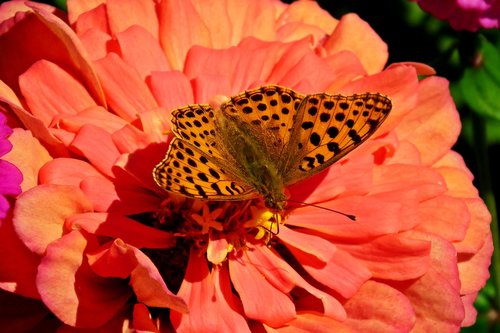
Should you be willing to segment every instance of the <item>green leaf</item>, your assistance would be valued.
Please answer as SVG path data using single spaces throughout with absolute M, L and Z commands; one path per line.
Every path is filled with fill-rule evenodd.
M 467 68 L 462 78 L 459 83 L 460 92 L 467 105 L 475 112 L 482 116 L 500 120 L 500 48 L 490 43 L 484 37 L 480 36 L 478 55 L 477 54 L 478 63 L 475 67 Z

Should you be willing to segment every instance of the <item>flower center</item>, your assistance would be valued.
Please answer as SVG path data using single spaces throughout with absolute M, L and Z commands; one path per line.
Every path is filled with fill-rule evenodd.
M 202 201 L 170 195 L 162 204 L 155 216 L 152 226 L 171 233 L 176 237 L 176 244 L 173 248 L 158 250 L 147 250 L 146 253 L 160 269 L 171 291 L 177 291 L 183 279 L 189 256 L 190 250 L 194 247 L 197 251 L 206 253 L 208 261 L 212 264 L 221 264 L 230 252 L 244 250 L 247 241 L 261 241 L 267 244 L 270 240 L 273 233 L 277 232 L 281 216 L 265 207 L 263 201 L 259 199 L 247 201 Z

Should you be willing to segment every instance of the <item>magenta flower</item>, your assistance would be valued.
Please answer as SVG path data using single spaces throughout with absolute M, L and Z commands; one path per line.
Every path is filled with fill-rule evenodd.
M 13 196 L 19 194 L 21 191 L 20 184 L 22 180 L 22 175 L 18 168 L 9 162 L 3 159 L 0 159 L 0 220 L 6 217 L 10 204 L 7 196 Z M 12 134 L 12 130 L 6 123 L 6 117 L 0 112 L 0 158 L 12 150 L 12 145 L 8 139 L 8 137 Z
M 496 0 L 417 0 L 418 3 L 422 9 L 442 20 L 448 20 L 451 26 L 457 30 L 463 30 L 476 31 L 480 28 L 499 28 L 500 12 L 500 1 Z

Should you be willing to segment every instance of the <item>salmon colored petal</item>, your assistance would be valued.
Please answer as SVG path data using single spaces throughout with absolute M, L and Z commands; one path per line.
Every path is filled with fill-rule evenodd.
M 158 333 L 160 332 L 154 323 L 152 319 L 148 309 L 144 304 L 139 303 L 134 305 L 133 314 L 133 328 L 139 333 L 143 333 L 149 332 Z
M 470 214 L 471 222 L 464 239 L 460 242 L 456 242 L 454 245 L 459 252 L 468 253 L 474 253 L 482 248 L 490 232 L 490 228 L 491 216 L 484 202 L 478 198 L 466 199 L 464 200 L 467 205 Z
M 125 154 L 136 152 L 146 148 L 153 142 L 151 134 L 145 132 L 130 124 L 128 124 L 111 135 L 112 139 L 114 143 L 118 149 L 120 153 Z M 151 159 L 157 156 L 152 156 L 148 158 Z M 149 112 L 154 112 L 157 110 L 150 110 Z M 123 159 L 123 156 L 119 157 Z M 152 149 L 149 150 L 155 150 L 154 148 Z
M 80 160 L 67 158 L 57 158 L 50 161 L 41 168 L 39 172 L 39 183 L 42 184 L 71 185 L 78 187 L 80 186 L 81 181 L 88 177 L 97 177 L 102 176 L 96 169 L 86 162 Z
M 166 72 L 152 72 L 150 79 L 150 88 L 158 104 L 163 107 L 168 111 L 169 111 L 175 108 L 194 103 L 193 91 L 189 80 L 182 72 L 176 71 L 170 71 Z
M 390 97 L 392 102 L 392 109 L 390 115 L 377 131 L 378 134 L 386 132 L 396 127 L 408 113 L 412 113 L 418 102 L 418 96 L 415 92 L 419 90 L 419 84 L 414 67 L 410 66 L 398 66 L 379 73 L 352 81 L 338 91 L 338 93 L 348 94 L 370 92 L 378 92 Z
M 384 284 L 373 281 L 367 281 L 360 289 L 357 294 L 346 302 L 345 307 L 348 314 L 348 319 L 343 323 L 347 326 L 351 328 L 356 332 L 372 332 L 376 333 L 397 332 L 408 332 L 413 331 L 413 326 L 416 320 L 416 314 L 411 302 L 400 292 Z
M 3 267 L 0 271 L 0 289 L 12 292 L 24 296 L 35 299 L 39 299 L 39 294 L 35 284 L 35 280 L 37 272 L 37 268 L 41 257 L 28 249 L 16 232 L 12 219 L 12 213 L 5 218 L 1 220 L 0 227 L 0 267 Z M 0 305 L 4 303 L 0 301 Z
M 83 14 L 93 9 L 106 2 L 105 0 L 88 0 L 83 2 L 78 0 L 67 0 L 68 15 L 68 19 L 71 24 L 74 24 L 77 19 Z
M 299 250 L 307 253 L 313 256 L 320 261 L 327 262 L 333 257 L 336 251 L 336 248 L 334 244 L 314 235 L 310 235 L 296 231 L 285 226 L 286 227 L 280 227 L 280 231 L 277 237 L 287 245 Z
M 476 298 L 477 300 L 478 293 L 474 293 L 463 296 L 462 297 L 462 301 L 464 305 L 465 311 L 465 317 L 461 325 L 463 327 L 468 327 L 473 325 L 476 321 L 478 312 L 474 305 Z
M 133 289 L 136 295 L 138 301 L 143 303 L 151 307 L 169 308 L 182 313 L 188 313 L 188 308 L 186 303 L 182 298 L 175 295 L 169 290 L 155 265 L 151 261 L 144 253 L 133 247 L 131 247 L 134 251 L 135 257 L 138 263 L 135 269 L 132 271 L 129 284 Z
M 66 229 L 82 229 L 92 234 L 120 239 L 124 242 L 138 248 L 169 248 L 173 246 L 175 241 L 172 234 L 139 223 L 122 215 L 110 213 L 82 213 L 69 217 L 66 221 Z
M 212 276 L 209 272 L 206 260 L 198 253 L 192 251 L 190 255 L 185 278 L 178 293 L 179 296 L 187 300 L 187 304 L 189 309 L 189 313 L 183 314 L 176 312 L 172 312 L 170 317 L 176 332 L 250 332 L 249 328 L 239 309 L 235 308 L 231 301 L 233 297 L 229 280 L 227 275 L 227 269 L 221 272 L 221 269 L 214 269 Z
M 430 77 L 421 81 L 418 88 L 419 98 L 416 108 L 403 119 L 403 122 L 398 125 L 396 131 L 401 139 L 405 139 L 410 141 L 420 148 L 423 164 L 431 164 L 436 161 L 449 151 L 449 150 L 456 141 L 460 132 L 460 123 L 459 116 L 449 93 L 448 83 L 443 79 L 435 77 Z M 440 142 L 440 145 L 429 145 L 428 142 Z
M 3 60 L 0 64 L 0 78 L 18 93 L 18 76 L 38 60 L 43 59 L 57 64 L 62 67 L 71 69 L 78 73 L 93 97 L 99 105 L 105 105 L 105 100 L 98 80 L 89 58 L 81 43 L 74 32 L 60 19 L 54 15 L 44 10 L 34 9 L 35 12 L 17 16 L 15 22 L 15 28 L 2 35 L 0 45 Z M 37 34 L 32 34 L 31 31 L 37 31 Z M 21 39 L 24 43 L 18 43 Z M 19 57 L 20 53 L 24 56 Z
M 106 6 L 103 4 L 96 5 L 94 8 L 87 10 L 77 17 L 77 21 L 73 23 L 75 31 L 79 36 L 81 36 L 86 33 L 90 30 L 95 30 L 106 34 L 110 34 L 109 28 L 109 24 L 106 10 Z M 71 3 L 76 3 L 73 1 L 68 1 L 67 6 L 77 7 L 70 4 Z M 90 53 L 94 53 L 90 47 Z
M 322 316 L 312 313 L 302 313 L 297 315 L 297 318 L 289 322 L 286 326 L 278 328 L 274 330 L 270 330 L 266 328 L 268 332 L 291 333 L 309 333 L 307 332 L 324 333 L 334 332 L 343 333 L 352 333 L 353 331 L 343 323 L 340 322 L 327 317 Z
M 171 1 L 161 1 L 158 7 L 159 19 L 159 34 L 160 42 L 167 56 L 167 58 L 172 68 L 178 70 L 182 69 L 187 52 L 192 45 L 201 45 L 210 46 L 212 45 L 210 33 L 207 27 L 194 7 L 191 1 L 179 0 L 173 0 Z
M 325 57 L 324 59 L 332 70 L 334 79 L 330 86 L 324 91 L 335 94 L 341 89 L 340 88 L 346 85 L 350 82 L 359 77 L 367 75 L 367 73 L 359 59 L 350 51 L 340 51 L 334 55 Z
M 268 282 L 251 262 L 239 260 L 231 255 L 229 258 L 229 269 L 231 280 L 242 302 L 245 314 L 249 318 L 257 320 L 274 327 L 283 325 L 294 318 L 296 316 L 294 304 L 287 295 L 283 293 L 274 287 Z
M 470 224 L 470 214 L 467 205 L 463 200 L 443 195 L 438 197 L 424 201 L 419 204 L 419 214 L 421 218 L 421 223 L 414 229 L 417 230 L 432 233 L 451 241 L 458 241 L 463 240 Z M 442 209 L 442 207 L 454 207 L 454 209 Z
M 304 269 L 316 280 L 326 286 L 334 290 L 345 298 L 350 298 L 356 293 L 360 286 L 372 276 L 371 272 L 364 266 L 362 262 L 357 260 L 346 252 L 341 251 L 337 251 L 333 257 L 329 261 L 325 263 L 318 260 L 309 254 L 293 248 L 289 248 Z
M 338 300 L 328 293 L 321 290 L 311 285 L 284 260 L 278 255 L 265 246 L 258 246 L 254 247 L 250 247 L 251 250 L 247 252 L 248 259 L 266 278 L 271 283 L 277 288 L 279 288 L 284 292 L 289 292 L 296 287 L 302 288 L 308 293 L 304 300 L 309 300 L 313 298 L 322 302 L 317 312 L 323 312 L 325 316 L 333 318 L 337 320 L 342 321 L 346 319 L 346 314 L 344 309 Z M 295 301 L 296 305 L 299 301 L 298 296 Z M 311 308 L 309 303 L 307 308 Z
M 320 40 L 327 34 L 329 34 L 333 31 L 339 20 L 334 19 L 329 13 L 321 8 L 316 2 L 308 1 L 298 1 L 290 4 L 279 16 L 277 23 L 280 27 L 277 29 L 278 33 L 278 40 L 288 41 L 301 39 L 309 35 L 314 36 L 314 45 L 317 45 Z
M 454 288 L 450 285 L 446 279 L 432 269 L 419 279 L 400 288 L 400 289 L 406 296 L 413 306 L 417 320 L 413 329 L 416 332 L 424 332 L 428 331 L 443 332 L 447 332 L 458 331 L 461 323 L 464 317 L 464 308 L 460 296 Z
M 52 159 L 47 151 L 40 143 L 37 139 L 33 138 L 32 134 L 28 131 L 20 129 L 14 129 L 13 135 L 12 133 L 8 140 L 12 143 L 13 147 L 11 151 L 1 158 L 12 163 L 23 173 L 23 180 L 21 184 L 21 189 L 25 191 L 36 186 L 38 183 L 38 173 L 41 167 Z M 30 151 L 30 154 L 26 154 L 26 151 Z
M 89 53 L 89 58 L 93 61 L 95 61 L 105 57 L 108 52 L 114 51 L 118 52 L 119 48 L 114 39 L 113 41 L 110 35 L 102 31 L 95 28 L 90 28 L 79 36 L 82 43 L 86 49 Z
M 132 26 L 124 31 L 117 34 L 116 37 L 120 47 L 122 57 L 125 62 L 135 68 L 143 79 L 149 76 L 153 71 L 166 71 L 170 69 L 170 66 L 163 51 L 155 38 L 148 31 L 141 27 L 137 26 Z
M 120 278 L 124 279 L 128 277 L 132 271 L 137 265 L 137 261 L 132 250 L 128 248 L 122 240 L 118 238 L 113 241 L 102 246 L 98 250 L 87 253 L 88 262 L 93 272 L 94 272 L 100 276 L 108 278 Z
M 158 143 L 166 143 L 172 137 L 168 135 L 171 127 L 170 119 L 172 114 L 164 108 L 158 108 L 158 109 L 147 111 L 140 114 L 139 116 L 144 132 L 148 134 L 149 139 L 153 142 Z M 185 105 L 190 103 L 186 103 Z
M 388 53 L 387 46 L 368 24 L 360 19 L 356 14 L 347 14 L 342 17 L 332 33 L 327 39 L 323 46 L 326 51 L 330 54 L 334 54 L 338 52 L 347 50 L 353 52 L 360 60 L 369 74 L 380 72 L 383 68 L 388 58 Z
M 27 247 L 34 252 L 41 255 L 46 251 L 46 247 L 52 242 L 60 238 L 64 232 L 64 223 L 66 218 L 79 213 L 87 212 L 92 210 L 91 204 L 84 194 L 77 187 L 60 185 L 40 185 L 22 193 L 17 200 L 14 212 L 13 221 L 17 232 Z M 46 207 L 52 207 L 48 210 Z
M 345 198 L 340 198 L 327 202 L 322 203 L 321 206 L 326 208 L 348 213 L 356 216 L 356 221 L 353 221 L 339 214 L 331 214 L 315 207 L 302 207 L 297 209 L 295 214 L 290 215 L 287 219 L 287 224 L 317 231 L 329 235 L 346 239 L 360 240 L 395 232 L 401 228 L 401 223 L 399 220 L 402 206 L 399 201 L 387 201 L 380 197 L 360 196 L 353 196 Z M 383 208 L 379 203 L 384 202 Z
M 128 124 L 127 122 L 100 106 L 95 106 L 84 110 L 74 115 L 69 115 L 63 116 L 54 121 L 53 126 L 66 130 L 73 133 L 77 133 L 80 128 L 87 124 L 91 124 L 102 128 L 111 134 L 120 129 Z
M 461 288 L 461 294 L 469 294 L 474 293 L 483 287 L 490 276 L 488 269 L 491 262 L 491 257 L 493 250 L 493 246 L 491 238 L 491 235 L 487 235 L 483 246 L 478 252 L 473 255 L 465 254 L 458 254 L 458 269 L 460 274 Z
M 132 121 L 137 118 L 138 113 L 152 109 L 157 108 L 158 106 L 147 86 L 141 78 L 139 74 L 134 68 L 127 64 L 114 53 L 109 53 L 106 57 L 95 62 L 97 71 L 103 83 L 103 88 L 110 107 L 117 115 L 128 121 Z
M 119 152 L 113 142 L 110 134 L 103 129 L 93 125 L 84 125 L 78 132 L 71 144 L 70 148 L 79 154 L 87 158 L 92 165 L 98 170 L 104 174 L 109 176 L 113 176 L 111 169 L 119 155 Z
M 94 328 L 105 324 L 123 308 L 128 300 L 132 296 L 125 281 L 117 283 L 116 279 L 97 279 L 97 277 L 84 262 L 85 252 L 89 245 L 87 239 L 77 231 L 73 231 L 49 245 L 40 265 L 37 278 L 37 285 L 43 301 L 58 318 L 68 325 L 83 328 Z
M 106 5 L 110 28 L 113 33 L 116 34 L 125 30 L 134 25 L 143 27 L 146 30 L 158 41 L 159 24 L 156 11 L 156 5 L 155 1 L 149 0 L 140 1 L 128 0 L 107 0 Z
M 44 60 L 40 60 L 19 77 L 19 85 L 27 104 L 34 115 L 42 120 L 46 126 L 50 125 L 53 118 L 58 115 L 73 115 L 87 108 L 94 106 L 96 104 L 81 83 L 57 65 Z M 66 91 L 62 95 L 60 91 Z
M 394 280 L 406 280 L 420 277 L 425 274 L 429 267 L 431 243 L 427 241 L 422 241 L 409 238 L 398 234 L 379 237 L 368 243 L 350 244 L 338 244 L 339 250 L 343 250 L 362 262 L 371 272 L 374 278 Z

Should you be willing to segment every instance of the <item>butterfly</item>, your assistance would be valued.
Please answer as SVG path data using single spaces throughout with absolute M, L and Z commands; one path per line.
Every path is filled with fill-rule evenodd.
M 190 105 L 172 111 L 172 131 L 174 135 L 165 158 L 154 168 L 153 177 L 158 185 L 168 191 L 192 198 L 210 200 L 246 200 L 261 197 L 267 207 L 275 212 L 284 211 L 287 201 L 284 188 L 317 174 L 337 161 L 367 140 L 377 129 L 387 117 L 392 107 L 391 100 L 380 93 L 366 93 L 347 96 L 322 93 L 302 95 L 289 88 L 276 85 L 268 85 L 245 91 L 231 98 L 217 109 L 205 104 Z

